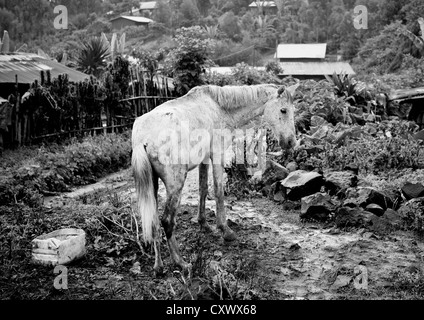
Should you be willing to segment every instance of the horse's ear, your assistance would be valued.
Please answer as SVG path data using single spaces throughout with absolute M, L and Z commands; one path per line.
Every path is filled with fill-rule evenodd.
M 287 93 L 289 93 L 291 98 L 292 101 L 295 95 L 296 91 L 300 84 L 300 82 L 297 83 L 287 88 L 286 89 Z
M 280 96 L 285 92 L 286 88 L 283 86 L 282 86 L 278 89 L 277 94 L 278 92 L 278 96 Z

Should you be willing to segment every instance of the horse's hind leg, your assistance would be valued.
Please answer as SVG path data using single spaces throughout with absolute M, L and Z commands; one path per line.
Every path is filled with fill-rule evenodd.
M 166 202 L 163 216 L 161 220 L 162 225 L 165 231 L 170 252 L 172 260 L 184 270 L 190 269 L 190 264 L 187 263 L 182 259 L 175 236 L 173 233 L 176 222 L 176 216 L 177 210 L 179 206 L 181 198 L 181 194 L 184 184 L 187 173 L 187 171 L 181 170 L 174 171 L 172 182 L 168 180 L 165 183 L 167 191 L 167 198 Z
M 210 231 L 211 229 L 206 220 L 205 209 L 206 199 L 208 192 L 208 176 L 209 164 L 200 163 L 199 168 L 199 193 L 200 199 L 199 197 L 198 218 L 198 222 L 200 225 L 201 229 L 206 229 L 204 230 Z
M 161 256 L 160 249 L 161 235 L 161 231 L 158 227 L 158 229 L 153 230 L 153 234 L 154 238 L 153 243 L 155 254 L 155 259 L 154 270 L 157 275 L 159 275 L 163 273 L 163 262 Z M 156 199 L 157 209 L 158 211 L 158 193 L 159 183 L 157 174 L 153 171 L 153 176 L 154 194 Z
M 220 165 L 213 165 L 214 187 L 216 202 L 216 216 L 217 226 L 219 230 L 223 233 L 223 238 L 227 241 L 232 241 L 236 239 L 235 233 L 228 227 L 226 218 L 224 202 L 223 177 L 223 166 L 219 164 Z

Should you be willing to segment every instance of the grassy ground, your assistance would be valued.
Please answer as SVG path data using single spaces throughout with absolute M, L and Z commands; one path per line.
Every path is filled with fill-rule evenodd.
M 165 276 L 157 278 L 152 273 L 154 258 L 151 248 L 140 244 L 135 237 L 135 224 L 132 218 L 133 186 L 131 177 L 127 170 L 119 180 L 129 181 L 127 185 L 114 190 L 106 189 L 74 199 L 59 198 L 53 206 L 31 208 L 21 205 L 0 208 L 0 222 L 3 231 L 0 236 L 0 299 L 78 299 L 86 300 L 97 299 L 244 299 L 248 300 L 267 299 L 422 299 L 424 291 L 424 281 L 422 263 L 422 242 L 412 234 L 400 232 L 366 238 L 357 230 L 335 230 L 332 225 L 313 222 L 304 223 L 300 221 L 296 210 L 283 210 L 281 206 L 259 196 L 247 201 L 238 201 L 234 198 L 227 197 L 229 224 L 237 232 L 238 240 L 233 243 L 225 243 L 217 233 L 202 233 L 193 219 L 196 213 L 196 181 L 190 176 L 177 223 L 176 236 L 179 242 L 183 257 L 193 265 L 191 278 L 172 265 L 164 237 L 161 246 L 165 267 Z M 31 264 L 31 240 L 37 236 L 62 227 L 82 228 L 87 234 L 87 255 L 68 266 L 68 290 L 56 290 L 53 285 L 56 276 L 54 268 Z M 353 280 L 343 286 L 335 286 L 344 274 L 353 278 L 353 268 L 363 260 L 370 271 L 368 291 L 358 290 L 353 287 Z M 207 214 L 210 225 L 214 223 L 214 212 L 208 207 Z M 163 205 L 163 190 L 160 199 L 160 209 Z

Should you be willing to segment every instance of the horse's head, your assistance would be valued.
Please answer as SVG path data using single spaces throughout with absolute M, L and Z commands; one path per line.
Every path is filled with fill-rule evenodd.
M 296 135 L 294 117 L 294 108 L 293 99 L 295 92 L 299 85 L 297 84 L 287 88 L 283 87 L 279 88 L 276 94 L 266 103 L 264 113 L 265 120 L 271 127 L 278 140 L 281 147 L 286 150 L 295 147 L 296 143 Z

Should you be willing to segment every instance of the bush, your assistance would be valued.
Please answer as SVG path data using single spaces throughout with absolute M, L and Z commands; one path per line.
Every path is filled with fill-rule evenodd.
M 71 186 L 82 185 L 96 181 L 99 177 L 126 167 L 130 165 L 131 146 L 130 133 L 110 134 L 84 138 L 81 142 L 74 139 L 69 145 L 63 146 L 53 145 L 49 147 L 39 147 L 32 160 L 24 160 L 12 167 L 2 169 L 2 178 L 0 182 L 0 203 L 7 204 L 21 201 L 32 206 L 36 206 L 40 204 L 41 195 L 59 192 L 69 191 Z M 7 172 L 14 172 L 8 175 Z
M 424 164 L 424 149 L 422 143 L 411 138 L 410 136 L 413 132 L 410 127 L 409 122 L 396 120 L 382 122 L 369 126 L 362 127 L 358 126 L 351 127 L 338 125 L 335 129 L 330 129 L 330 133 L 324 139 L 317 139 L 306 145 L 295 152 L 294 159 L 299 165 L 300 169 L 304 169 L 308 170 L 317 168 L 321 170 L 329 169 L 338 170 L 342 170 L 348 165 L 355 165 L 362 172 L 372 173 L 383 172 L 389 169 L 400 169 L 410 168 L 414 169 L 421 168 Z M 345 138 L 340 139 L 344 134 Z

